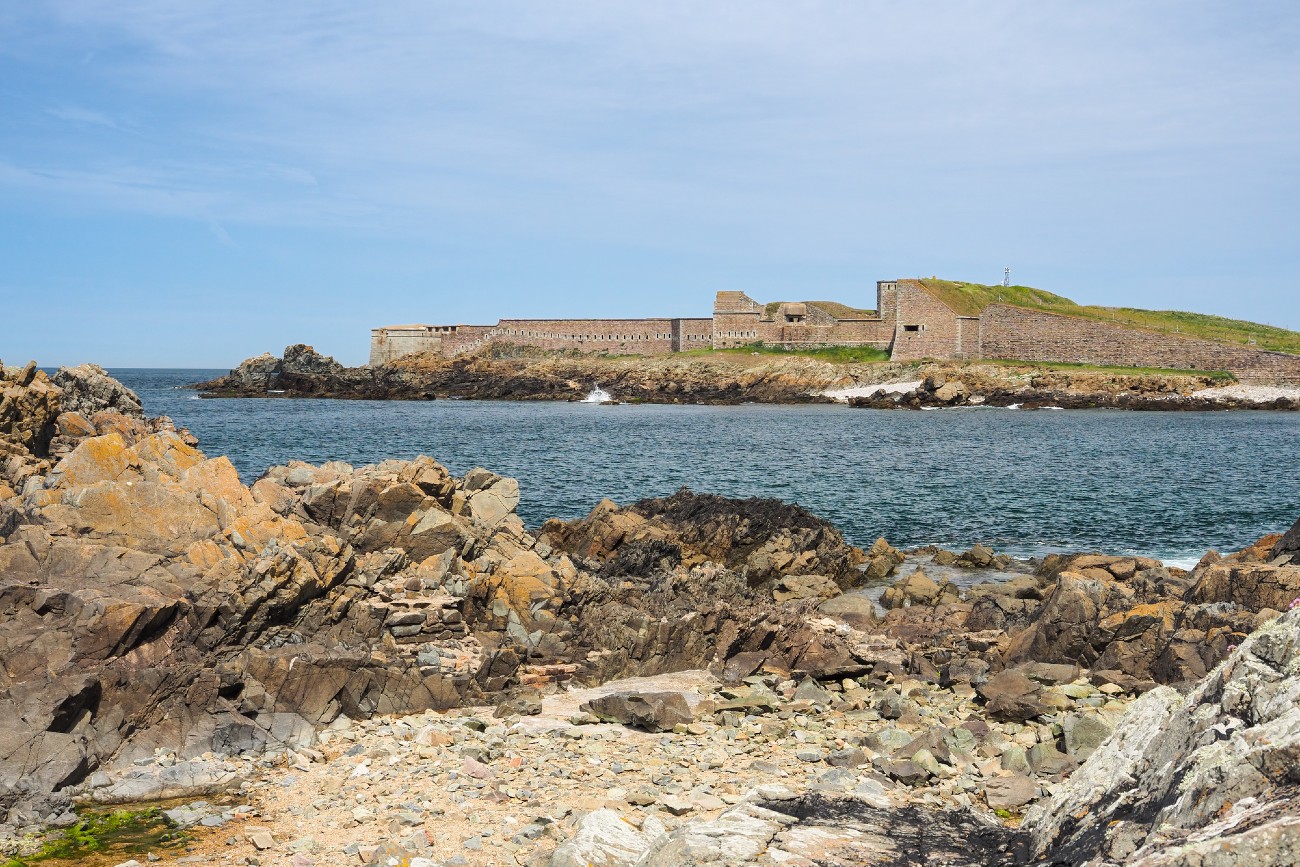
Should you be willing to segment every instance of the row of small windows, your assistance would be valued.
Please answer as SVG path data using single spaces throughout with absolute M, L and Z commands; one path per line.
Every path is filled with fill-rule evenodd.
M 725 336 L 730 337 L 757 337 L 757 331 L 728 331 Z
M 618 335 L 598 334 L 587 335 L 571 334 L 561 334 L 531 330 L 505 329 L 505 335 L 546 339 L 575 340 L 613 341 L 624 342 L 628 341 L 663 340 L 672 340 L 672 333 Z M 681 339 L 699 341 L 712 339 L 712 335 L 683 335 Z

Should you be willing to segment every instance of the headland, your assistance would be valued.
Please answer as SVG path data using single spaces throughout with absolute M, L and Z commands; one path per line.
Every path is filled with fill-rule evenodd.
M 716 293 L 712 318 L 498 320 L 495 325 L 404 325 L 372 330 L 369 366 L 348 369 L 302 345 L 289 346 L 281 359 L 268 354 L 246 360 L 228 375 L 196 386 L 207 396 L 435 399 L 583 400 L 598 387 L 617 401 L 667 403 L 798 403 L 840 401 L 867 408 L 932 408 L 948 406 L 990 406 L 1140 409 L 1294 409 L 1300 406 L 1300 334 L 1274 327 L 1201 314 L 1086 306 L 1037 288 L 952 282 L 935 278 L 878 281 L 874 310 L 825 301 L 759 303 L 738 290 Z
M 652 356 L 608 356 L 493 343 L 450 359 L 430 352 L 404 356 L 377 367 L 347 368 L 303 345 L 287 346 L 282 357 L 265 355 L 249 359 L 223 377 L 195 385 L 204 397 L 313 398 L 392 400 L 466 399 L 583 401 L 598 388 L 617 402 L 678 404 L 805 403 L 846 403 L 863 408 L 906 409 L 964 406 L 1107 408 L 1145 410 L 1300 409 L 1300 386 L 1242 383 L 1227 373 L 1102 367 L 1043 363 L 968 361 L 884 362 L 859 349 L 839 347 L 814 350 L 787 350 L 759 347 Z
M 874 309 L 855 308 L 839 302 L 813 301 L 759 303 L 741 291 L 718 291 L 710 318 L 500 320 L 494 325 L 412 325 L 380 327 L 371 331 L 370 365 L 375 368 L 409 355 L 422 354 L 453 358 L 498 342 L 553 351 L 651 356 L 758 345 L 788 350 L 813 350 L 834 347 L 872 350 L 894 362 L 994 360 L 1075 364 L 1094 366 L 1229 372 L 1242 381 L 1300 383 L 1300 334 L 1275 327 L 1195 313 L 1086 306 L 1034 287 L 979 284 L 920 278 L 877 281 Z

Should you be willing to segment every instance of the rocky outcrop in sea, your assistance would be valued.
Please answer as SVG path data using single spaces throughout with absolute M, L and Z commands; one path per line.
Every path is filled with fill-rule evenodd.
M 1300 409 L 1300 388 L 1226 385 L 1224 377 L 1198 373 L 1055 369 L 1009 362 L 834 363 L 798 354 L 725 352 L 707 355 L 619 356 L 544 351 L 499 343 L 451 359 L 429 354 L 410 355 L 377 367 L 348 368 L 302 344 L 286 347 L 282 359 L 267 354 L 246 360 L 227 375 L 193 386 L 206 397 L 314 397 L 397 400 L 463 399 L 580 401 L 599 390 L 615 402 L 709 404 L 846 402 L 860 408 L 905 409 L 981 406 L 1024 408 L 1108 408 L 1142 410 Z
M 1190 572 L 1137 557 L 1079 554 L 1020 564 L 979 545 L 964 553 L 896 551 L 883 540 L 863 551 L 804 509 L 770 500 L 734 500 L 688 491 L 622 506 L 602 501 L 584 518 L 528 530 L 517 516 L 518 483 L 481 468 L 456 478 L 429 457 L 367 465 L 289 463 L 245 486 L 226 458 L 203 455 L 193 438 L 164 419 L 146 420 L 132 394 L 92 366 L 46 375 L 32 366 L 4 369 L 0 412 L 0 852 L 29 852 L 43 830 L 72 822 L 75 804 L 189 799 L 171 821 L 194 826 L 191 852 L 209 844 L 223 858 L 293 858 L 295 863 L 602 864 L 1120 863 L 1203 864 L 1286 859 L 1298 845 L 1295 763 L 1300 753 L 1300 610 L 1300 525 L 1227 557 L 1211 552 Z M 863 587 L 884 588 L 881 612 Z
M 1023 409 L 1114 409 L 1143 411 L 1300 410 L 1300 390 L 1292 384 L 1286 388 L 1238 386 L 1226 386 L 1217 378 L 1192 374 L 1113 374 L 1015 371 L 988 362 L 959 367 L 945 366 L 933 369 L 916 382 L 855 389 L 858 393 L 845 397 L 850 406 L 869 409 L 929 409 L 978 406 Z
M 430 355 L 409 356 L 378 367 L 347 368 L 303 345 L 288 346 L 280 359 L 268 354 L 246 360 L 225 376 L 194 386 L 206 397 L 315 397 L 416 400 L 440 398 L 508 400 L 583 400 L 598 386 L 625 402 L 712 404 L 829 402 L 815 391 L 835 381 L 833 366 L 807 359 L 780 359 L 763 365 L 720 365 L 695 357 L 611 358 L 570 353 L 551 353 L 497 344 L 451 359 Z

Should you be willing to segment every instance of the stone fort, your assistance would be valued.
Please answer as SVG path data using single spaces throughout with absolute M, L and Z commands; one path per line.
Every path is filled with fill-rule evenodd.
M 1201 339 L 1003 303 L 990 303 L 977 310 L 956 311 L 922 279 L 878 280 L 875 310 L 859 309 L 833 302 L 758 302 L 739 291 L 718 291 L 711 318 L 572 319 L 501 319 L 494 325 L 396 325 L 371 330 L 370 365 L 377 366 L 406 355 L 428 352 L 451 358 L 497 341 L 545 349 L 618 354 L 657 355 L 697 349 L 733 349 L 759 343 L 796 350 L 836 346 L 871 347 L 889 352 L 891 360 L 1011 360 L 1220 371 L 1231 371 L 1243 380 L 1300 382 L 1300 356 L 1238 344 Z

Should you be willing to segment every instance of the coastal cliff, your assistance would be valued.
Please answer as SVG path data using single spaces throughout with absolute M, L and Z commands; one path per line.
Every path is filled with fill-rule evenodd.
M 1300 409 L 1300 389 L 1234 386 L 1225 375 L 986 362 L 836 362 L 809 355 L 755 351 L 619 357 L 541 351 L 499 343 L 450 359 L 433 354 L 409 355 L 376 367 L 347 368 L 301 344 L 287 347 L 281 359 L 268 354 L 249 359 L 223 377 L 193 386 L 206 397 L 303 397 L 420 400 L 443 398 L 509 400 L 584 400 L 597 386 L 619 402 L 716 404 L 845 402 L 863 408 L 912 409 L 963 406 L 1106 408 L 1149 410 Z
M 964 553 L 851 547 L 835 528 L 798 507 L 770 500 L 733 500 L 689 491 L 621 506 L 605 500 L 582 519 L 527 530 L 516 514 L 519 484 L 481 468 L 456 477 L 432 459 L 274 467 L 250 485 L 166 419 L 147 420 L 131 392 L 89 365 L 48 376 L 32 366 L 5 369 L 0 387 L 0 548 L 0 853 L 22 857 L 75 821 L 74 805 L 194 798 L 170 821 L 192 827 L 190 851 L 324 863 L 488 863 L 509 857 L 527 864 L 909 863 L 1195 864 L 1238 846 L 1260 863 L 1283 863 L 1300 845 L 1294 773 L 1300 738 L 1300 610 L 1300 525 L 1227 557 L 1210 552 L 1190 573 L 1143 558 L 1081 554 L 1018 564 L 979 545 Z M 962 586 L 926 576 L 931 563 L 970 571 Z M 859 588 L 886 585 L 883 613 Z

